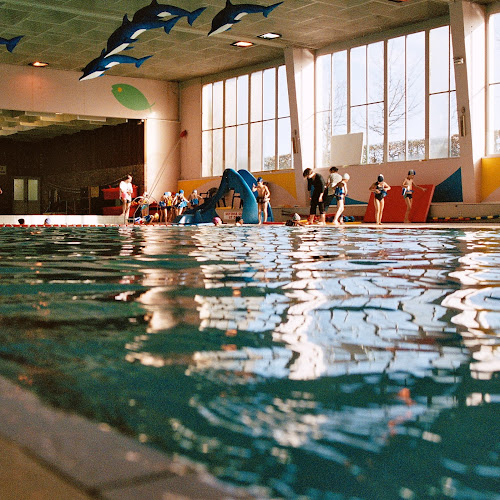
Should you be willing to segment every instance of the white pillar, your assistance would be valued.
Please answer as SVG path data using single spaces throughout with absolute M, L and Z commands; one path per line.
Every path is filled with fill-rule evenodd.
M 457 110 L 459 122 L 460 144 L 460 154 L 462 162 L 462 181 L 464 202 L 474 203 L 480 201 L 481 179 L 481 159 L 485 154 L 486 137 L 485 133 L 486 63 L 486 38 L 485 34 L 486 18 L 485 7 L 468 1 L 459 0 L 450 4 L 450 26 L 452 38 L 456 87 Z
M 144 178 L 145 190 L 158 201 L 165 191 L 175 191 L 177 188 L 177 183 L 180 176 L 180 143 L 182 139 L 180 136 L 180 123 L 177 121 L 173 121 L 157 119 L 147 119 L 145 123 L 145 171 Z
M 306 49 L 288 48 L 285 51 L 285 59 L 289 98 L 293 153 L 297 200 L 300 205 L 307 205 L 307 198 L 306 194 L 307 188 L 302 174 L 305 168 L 314 168 L 314 96 L 315 92 L 314 77 L 314 56 L 312 52 Z

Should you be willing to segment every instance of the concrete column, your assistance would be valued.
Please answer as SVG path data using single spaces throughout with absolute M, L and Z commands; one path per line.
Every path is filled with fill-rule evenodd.
M 485 34 L 486 20 L 485 7 L 468 1 L 459 0 L 450 4 L 450 25 L 453 47 L 458 119 L 459 123 L 460 143 L 460 151 L 462 163 L 462 181 L 464 202 L 474 203 L 480 201 L 481 183 L 481 159 L 485 154 L 486 137 L 485 122 L 486 76 L 485 66 L 486 62 L 486 38 Z
M 308 201 L 306 184 L 302 174 L 305 168 L 314 168 L 314 101 L 315 89 L 314 56 L 312 52 L 306 49 L 288 48 L 284 51 L 289 96 L 292 142 L 297 199 L 299 205 L 306 205 Z
M 146 119 L 145 124 L 145 190 L 158 201 L 165 191 L 175 191 L 177 188 L 177 183 L 180 176 L 180 143 L 184 139 L 180 137 L 180 123 L 177 121 L 173 121 L 157 119 Z

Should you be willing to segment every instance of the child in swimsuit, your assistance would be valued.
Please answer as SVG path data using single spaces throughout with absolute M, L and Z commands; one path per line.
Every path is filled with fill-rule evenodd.
M 426 189 L 420 186 L 416 185 L 413 180 L 416 174 L 415 170 L 410 170 L 407 176 L 402 184 L 402 194 L 404 198 L 406 205 L 406 211 L 404 219 L 404 223 L 410 223 L 410 214 L 412 206 L 413 188 L 415 187 L 421 189 L 422 191 L 426 191 Z
M 336 226 L 340 224 L 339 219 L 344 211 L 345 205 L 345 200 L 347 193 L 347 183 L 351 177 L 347 173 L 342 176 L 342 180 L 336 184 L 335 189 L 335 196 L 337 200 L 337 210 L 333 222 Z
M 257 186 L 253 185 L 252 190 L 257 192 L 258 214 L 258 223 L 262 225 L 262 212 L 263 214 L 264 222 L 267 222 L 267 210 L 268 204 L 270 200 L 270 192 L 268 187 L 264 183 L 262 177 L 257 178 Z
M 370 186 L 369 190 L 374 193 L 375 216 L 377 225 L 381 224 L 382 217 L 385 201 L 384 199 L 388 192 L 391 188 L 384 180 L 384 175 L 380 174 L 375 182 Z

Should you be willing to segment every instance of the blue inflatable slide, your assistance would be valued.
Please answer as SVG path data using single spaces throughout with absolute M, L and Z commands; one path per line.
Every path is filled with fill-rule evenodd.
M 251 173 L 245 170 L 226 169 L 223 173 L 220 185 L 216 193 L 199 206 L 186 210 L 185 213 L 177 217 L 173 222 L 180 224 L 198 224 L 211 223 L 214 217 L 218 217 L 217 210 L 217 202 L 231 190 L 239 194 L 242 205 L 242 217 L 245 224 L 258 224 L 258 207 L 256 197 L 257 193 L 252 191 L 252 186 L 257 185 L 257 181 Z M 268 221 L 273 221 L 273 216 L 270 204 L 268 204 Z

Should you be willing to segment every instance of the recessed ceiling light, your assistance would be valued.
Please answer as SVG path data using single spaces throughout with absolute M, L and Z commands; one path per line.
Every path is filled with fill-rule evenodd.
M 231 44 L 232 46 L 241 47 L 250 47 L 254 45 L 254 43 L 253 42 L 245 41 L 238 41 Z
M 281 38 L 282 36 L 282 35 L 278 33 L 274 33 L 270 32 L 271 33 L 266 33 L 256 36 L 259 38 L 268 39 L 272 39 Z
M 34 67 L 45 67 L 49 66 L 49 63 L 40 61 L 35 61 L 28 64 Z

